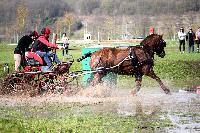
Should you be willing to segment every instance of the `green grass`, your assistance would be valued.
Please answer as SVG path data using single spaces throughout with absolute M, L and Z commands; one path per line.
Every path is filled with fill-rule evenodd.
M 122 116 L 115 113 L 106 113 L 100 114 L 89 111 L 91 106 L 80 106 L 74 105 L 70 107 L 66 107 L 66 105 L 60 105 L 50 105 L 42 107 L 35 107 L 27 105 L 23 107 L 8 107 L 0 108 L 1 112 L 0 125 L 0 132 L 17 132 L 15 133 L 22 132 L 78 132 L 82 133 L 83 132 L 88 133 L 99 132 L 97 133 L 112 132 L 120 133 L 129 132 L 133 132 L 133 130 L 137 130 L 139 132 L 154 132 L 156 129 L 165 127 L 172 126 L 168 119 L 160 120 L 159 115 L 148 115 L 143 113 L 133 116 Z M 81 110 L 81 113 L 77 113 L 76 114 L 77 110 Z
M 5 63 L 8 63 L 10 68 L 11 68 L 11 71 L 13 71 L 14 65 L 14 50 L 15 46 L 10 46 L 6 44 L 0 44 L 0 77 L 5 75 L 3 69 Z
M 187 48 L 187 44 L 186 46 L 186 50 L 184 54 L 179 53 L 178 47 L 178 43 L 176 42 L 173 43 L 174 44 L 169 45 L 166 49 L 166 55 L 163 59 L 156 57 L 155 65 L 154 69 L 157 74 L 158 74 L 160 78 L 168 80 L 171 80 L 173 84 L 181 87 L 185 87 L 189 86 L 189 87 L 197 85 L 199 85 L 200 75 L 200 70 L 199 72 L 200 66 L 200 53 L 188 53 Z M 168 44 L 172 43 L 173 42 L 171 42 Z

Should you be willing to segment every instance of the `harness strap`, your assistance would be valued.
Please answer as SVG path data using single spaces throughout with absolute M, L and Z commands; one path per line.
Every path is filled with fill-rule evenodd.
M 148 59 L 145 60 L 141 62 L 139 62 L 134 50 L 135 47 L 139 47 L 143 48 L 143 46 L 132 46 L 134 47 L 130 47 L 129 50 L 129 55 L 126 57 L 120 62 L 116 65 L 112 66 L 108 68 L 102 67 L 96 68 L 92 73 L 98 72 L 99 73 L 104 73 L 108 72 L 113 69 L 117 68 L 119 69 L 121 64 L 125 61 L 130 61 L 132 65 L 136 71 L 134 75 L 135 75 L 136 78 L 139 78 L 143 75 L 138 71 L 137 70 L 140 66 L 142 66 L 146 64 L 152 65 L 154 64 L 153 62 L 153 58 L 149 58 L 148 57 L 150 56 L 146 55 L 146 56 Z M 144 53 L 146 54 L 146 52 Z
M 153 65 L 154 65 L 153 60 L 153 58 L 149 58 L 149 56 L 148 56 L 146 51 L 145 50 L 145 54 L 147 58 L 147 59 L 141 62 L 139 62 L 137 56 L 136 56 L 134 48 L 137 47 L 142 47 L 143 49 L 143 46 L 133 46 L 135 47 L 130 47 L 129 50 L 129 56 L 132 66 L 137 69 L 139 67 L 146 64 Z
M 129 56 L 131 63 L 134 68 L 137 68 L 139 65 L 138 59 L 135 53 L 134 48 L 135 47 L 131 47 L 130 49 L 129 47 Z

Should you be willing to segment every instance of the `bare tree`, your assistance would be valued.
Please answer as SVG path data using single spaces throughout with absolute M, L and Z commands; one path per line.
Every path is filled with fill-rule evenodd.
M 28 9 L 27 8 L 23 3 L 19 3 L 18 5 L 17 3 L 16 14 L 16 20 L 15 29 L 18 34 L 20 34 L 23 30 L 25 26 L 26 21 L 28 14 Z
M 63 18 L 64 24 L 66 24 L 68 27 L 68 34 L 70 37 L 71 33 L 71 27 L 74 23 L 75 22 L 75 18 L 74 14 L 66 12 Z
M 77 1 L 71 0 L 0 0 L 0 34 L 11 33 L 15 31 L 20 34 L 21 33 L 29 28 L 33 29 L 34 28 L 37 30 L 47 25 L 53 27 L 57 27 L 57 32 L 68 31 L 69 36 L 72 32 L 73 25 L 77 22 L 87 21 L 90 26 L 92 32 L 95 33 L 97 28 L 101 33 L 101 37 L 107 38 L 109 33 L 110 38 L 113 33 L 122 34 L 122 16 L 125 16 L 125 21 L 129 16 L 133 19 L 131 24 L 127 24 L 127 21 L 123 24 L 128 26 L 127 31 L 137 36 L 141 34 L 145 34 L 149 27 L 153 25 L 158 31 L 167 34 L 167 37 L 171 38 L 175 33 L 180 26 L 184 26 L 186 27 L 191 26 L 195 29 L 199 26 L 199 22 L 200 4 L 199 0 L 122 0 L 75 0 Z M 113 18 L 113 22 L 110 24 L 108 19 L 105 25 L 104 20 L 109 18 Z M 91 17 L 93 17 L 100 18 L 102 19 L 95 20 Z M 77 20 L 77 18 L 81 18 L 85 18 Z M 11 28 L 14 24 L 15 28 Z M 133 27 L 130 31 L 129 27 Z M 108 26 L 105 28 L 102 26 Z

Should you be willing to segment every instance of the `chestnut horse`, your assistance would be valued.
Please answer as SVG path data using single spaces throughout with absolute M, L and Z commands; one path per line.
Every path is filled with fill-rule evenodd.
M 139 91 L 141 87 L 142 77 L 144 75 L 148 76 L 156 80 L 167 95 L 170 91 L 163 83 L 159 77 L 155 74 L 153 70 L 154 62 L 154 54 L 156 53 L 159 57 L 164 58 L 165 54 L 164 48 L 166 47 L 166 42 L 162 39 L 162 35 L 153 34 L 148 36 L 137 46 L 133 46 L 126 48 L 104 48 L 100 50 L 93 53 L 89 53 L 84 56 L 83 56 L 78 60 L 80 61 L 87 57 L 91 56 L 90 62 L 90 66 L 92 70 L 98 70 L 98 72 L 94 74 L 94 78 L 92 82 L 94 84 L 101 82 L 101 80 L 107 73 L 111 71 L 117 73 L 117 74 L 130 75 L 134 75 L 136 79 L 135 81 L 136 83 L 136 89 L 130 92 L 134 95 Z

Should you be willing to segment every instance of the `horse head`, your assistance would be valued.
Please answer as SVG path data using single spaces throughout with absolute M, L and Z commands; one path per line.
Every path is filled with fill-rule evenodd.
M 165 56 L 165 52 L 164 48 L 166 47 L 166 42 L 162 39 L 162 35 L 153 34 L 148 36 L 141 42 L 141 46 L 142 44 L 145 48 L 150 49 L 154 52 L 160 57 L 163 58 Z

